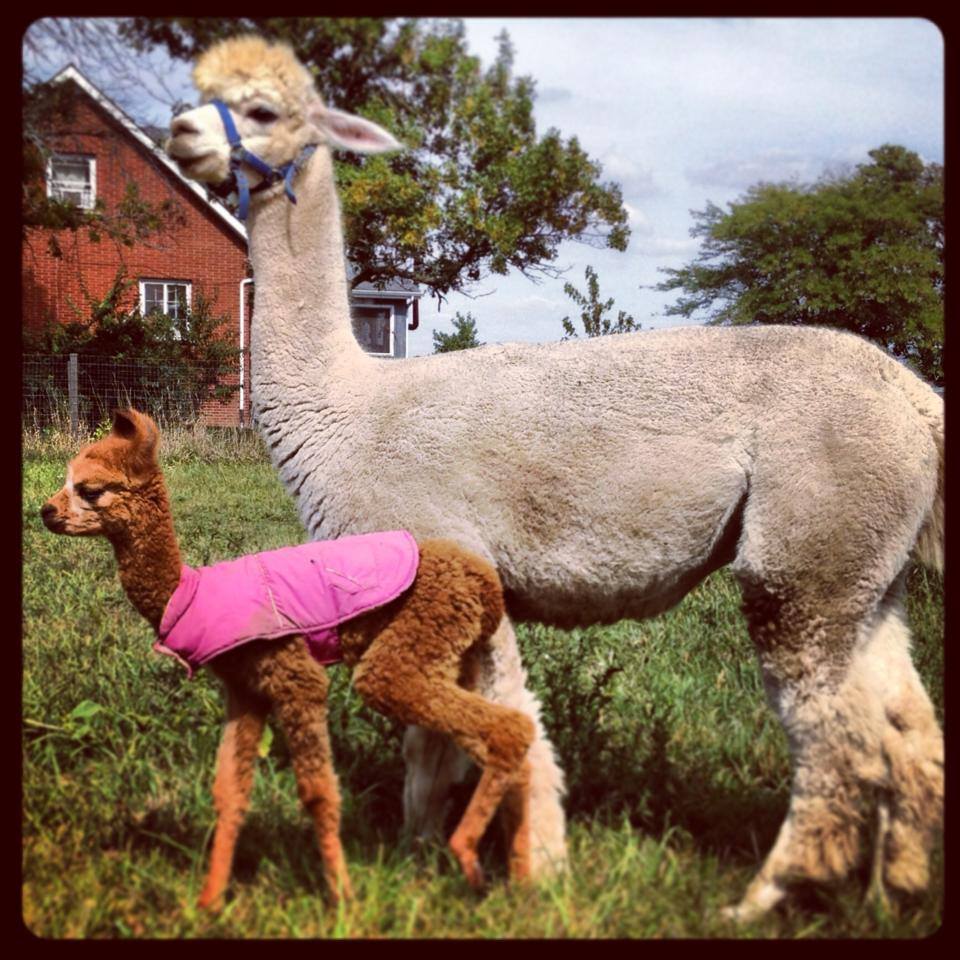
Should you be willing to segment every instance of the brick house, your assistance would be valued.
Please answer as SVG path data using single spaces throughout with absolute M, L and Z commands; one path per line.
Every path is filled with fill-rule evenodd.
M 247 256 L 247 238 L 243 223 L 199 184 L 182 176 L 159 143 L 166 131 L 142 129 L 73 66 L 67 66 L 53 80 L 74 83 L 79 90 L 74 111 L 54 140 L 54 154 L 47 166 L 47 193 L 90 208 L 99 197 L 109 210 L 123 198 L 128 182 L 136 183 L 141 198 L 153 204 L 172 198 L 183 218 L 181 224 L 125 248 L 105 238 L 93 243 L 84 231 L 57 233 L 63 257 L 50 254 L 45 229 L 28 230 L 22 258 L 23 323 L 25 331 L 52 321 L 64 323 L 74 320 L 90 298 L 100 298 L 108 291 L 122 263 L 131 280 L 129 309 L 138 304 L 144 315 L 156 309 L 174 316 L 189 306 L 198 293 L 213 303 L 214 314 L 225 316 L 224 337 L 244 350 L 237 373 L 222 382 L 243 385 L 229 401 L 207 401 L 200 414 L 205 423 L 220 425 L 250 424 L 250 326 L 253 309 L 251 270 Z M 358 340 L 367 351 L 390 359 L 407 356 L 407 330 L 417 329 L 419 289 L 411 284 L 394 284 L 381 291 L 362 283 L 351 293 L 351 311 Z

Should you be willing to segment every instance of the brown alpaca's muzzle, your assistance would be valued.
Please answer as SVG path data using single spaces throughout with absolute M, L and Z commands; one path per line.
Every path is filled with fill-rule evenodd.
M 43 505 L 40 511 L 42 522 L 53 533 L 74 536 L 94 536 L 104 534 L 101 521 L 95 510 L 72 502 L 70 494 L 67 489 L 63 488 Z
M 60 533 L 64 532 L 65 520 L 59 513 L 51 497 L 41 508 L 40 513 L 42 521 L 47 528 L 55 533 Z

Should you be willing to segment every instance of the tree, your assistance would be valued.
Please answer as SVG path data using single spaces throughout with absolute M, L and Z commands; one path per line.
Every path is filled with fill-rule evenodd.
M 532 278 L 560 276 L 554 264 L 560 242 L 570 239 L 624 250 L 629 234 L 619 186 L 600 182 L 601 167 L 582 150 L 575 136 L 565 140 L 555 128 L 538 136 L 533 119 L 534 81 L 512 75 L 513 51 L 506 33 L 501 34 L 498 58 L 486 72 L 467 50 L 461 22 L 364 18 L 245 18 L 233 21 L 208 18 L 134 18 L 122 25 L 119 32 L 143 51 L 162 43 L 173 57 L 191 59 L 220 38 L 247 30 L 290 42 L 300 59 L 314 71 L 320 93 L 330 105 L 371 118 L 393 132 L 408 148 L 392 155 L 339 155 L 335 163 L 344 216 L 348 258 L 358 267 L 351 284 L 402 279 L 417 282 L 439 296 L 468 289 L 487 274 L 506 274 L 511 267 Z
M 603 302 L 599 298 L 599 285 L 597 275 L 594 269 L 588 265 L 585 270 L 588 292 L 586 296 L 579 291 L 569 282 L 564 283 L 564 291 L 581 309 L 581 321 L 586 336 L 591 337 L 628 332 L 640 329 L 640 324 L 622 310 L 619 311 L 616 321 L 605 315 L 614 305 L 613 297 Z M 578 337 L 577 330 L 568 316 L 561 320 L 565 333 L 561 340 L 567 340 Z
M 184 223 L 182 211 L 173 199 L 152 203 L 142 198 L 135 180 L 128 180 L 122 200 L 110 209 L 99 196 L 92 209 L 85 209 L 75 204 L 46 196 L 46 165 L 62 137 L 61 131 L 75 123 L 77 105 L 82 94 L 72 82 L 37 84 L 23 91 L 23 134 L 22 239 L 29 246 L 33 229 L 40 228 L 51 255 L 62 257 L 59 232 L 65 230 L 75 233 L 83 229 L 93 243 L 107 237 L 120 247 L 130 247 L 152 236 Z
M 146 96 L 166 108 L 174 107 L 179 101 L 170 81 L 169 58 L 160 52 L 155 56 L 135 55 L 130 45 L 118 32 L 123 19 L 103 17 L 45 17 L 31 23 L 23 36 L 23 78 L 25 87 L 32 87 L 47 79 L 62 61 L 64 56 L 103 89 L 132 116 Z
M 453 319 L 454 333 L 449 334 L 434 330 L 433 335 L 434 353 L 441 353 L 472 348 L 484 345 L 477 338 L 477 332 L 476 321 L 469 312 L 465 316 L 457 312 Z
M 688 317 L 704 310 L 708 324 L 778 323 L 819 325 L 850 330 L 867 337 L 911 365 L 934 384 L 943 385 L 944 281 L 944 234 L 943 169 L 935 163 L 925 164 L 916 154 L 901 146 L 885 145 L 869 152 L 870 160 L 846 175 L 825 176 L 813 185 L 759 183 L 725 211 L 712 203 L 693 215 L 697 222 L 690 234 L 704 237 L 702 249 L 692 263 L 679 269 L 663 269 L 668 278 L 655 286 L 658 290 L 681 289 L 685 294 L 665 312 Z

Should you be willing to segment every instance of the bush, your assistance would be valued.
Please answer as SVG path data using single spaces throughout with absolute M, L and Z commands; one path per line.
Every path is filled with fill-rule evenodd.
M 133 406 L 163 420 L 194 421 L 202 403 L 209 399 L 226 400 L 239 389 L 239 383 L 222 383 L 225 376 L 236 373 L 240 351 L 221 335 L 228 318 L 214 314 L 214 303 L 198 291 L 189 307 L 179 318 L 156 312 L 143 316 L 138 308 L 126 309 L 127 291 L 135 283 L 120 269 L 106 294 L 100 300 L 87 296 L 86 312 L 74 307 L 78 319 L 68 324 L 53 322 L 24 336 L 24 352 L 50 355 L 66 359 L 71 353 L 79 356 L 78 393 L 84 400 L 80 412 L 83 425 L 91 430 L 119 406 Z M 67 392 L 67 365 L 59 364 L 24 366 L 24 394 L 45 410 L 43 421 L 51 419 L 57 403 L 65 403 Z

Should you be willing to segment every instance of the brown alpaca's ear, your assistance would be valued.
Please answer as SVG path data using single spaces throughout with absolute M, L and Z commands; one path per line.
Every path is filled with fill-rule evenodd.
M 122 439 L 131 440 L 136 436 L 137 428 L 137 420 L 139 417 L 139 413 L 131 408 L 126 410 L 120 409 L 113 410 L 113 422 L 112 429 L 115 434 Z
M 113 417 L 113 433 L 119 438 L 129 443 L 131 448 L 129 462 L 135 473 L 146 472 L 158 466 L 157 453 L 159 441 L 159 431 L 154 421 L 147 415 L 130 408 L 123 410 L 115 410 Z

